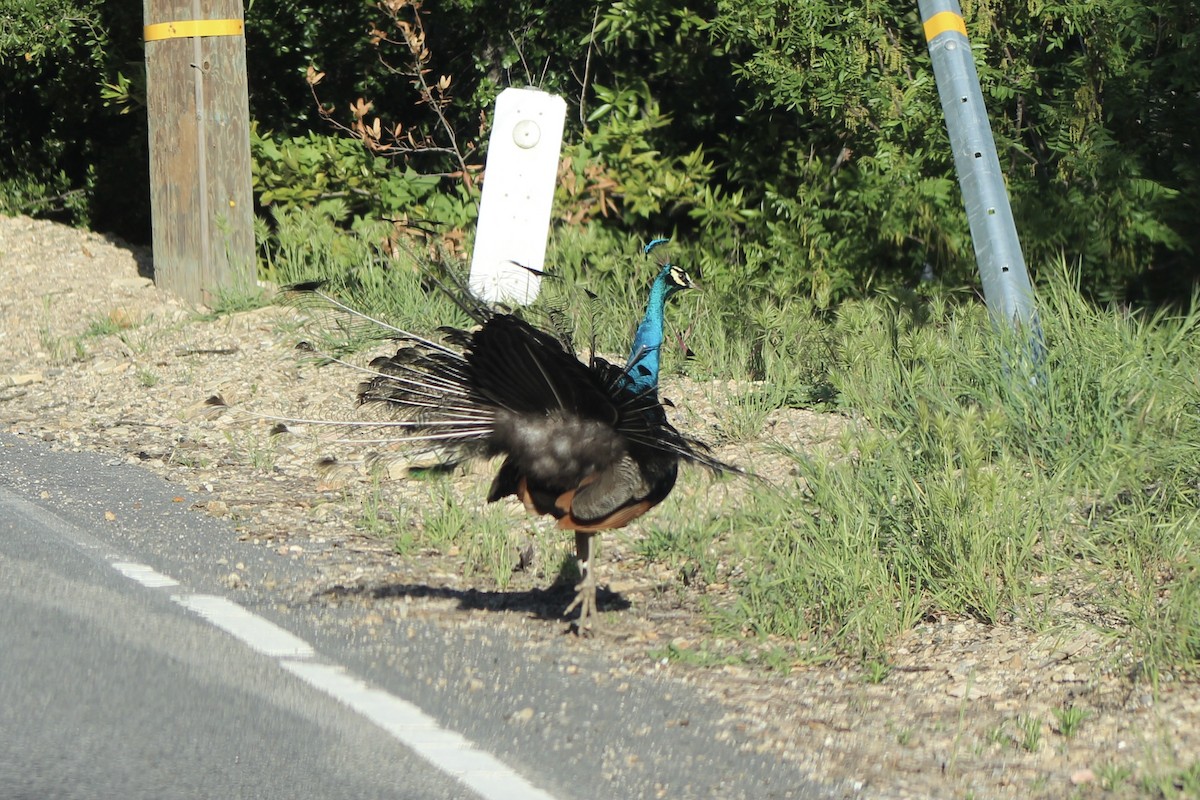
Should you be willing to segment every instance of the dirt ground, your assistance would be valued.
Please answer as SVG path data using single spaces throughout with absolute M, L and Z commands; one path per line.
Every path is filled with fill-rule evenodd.
M 478 588 L 500 623 L 528 638 L 562 639 L 563 626 L 553 611 L 510 601 L 515 594 L 549 585 L 568 543 L 563 535 L 530 536 L 535 566 L 514 575 L 504 592 L 487 571 L 468 569 L 470 545 L 402 554 L 358 524 L 376 499 L 385 516 L 428 506 L 430 483 L 397 479 L 378 484 L 358 462 L 364 455 L 320 437 L 275 437 L 235 414 L 213 415 L 203 402 L 214 393 L 265 412 L 308 418 L 352 419 L 354 378 L 338 370 L 307 365 L 296 357 L 294 311 L 273 307 L 213 319 L 153 288 L 147 256 L 98 235 L 40 221 L 0 217 L 0 266 L 7 288 L 0 296 L 0 424 L 7 431 L 43 440 L 58 448 L 112 452 L 208 498 L 196 511 L 231 518 L 242 538 L 285 553 L 310 567 L 308 584 L 290 590 L 344 604 L 360 604 L 364 615 L 391 613 L 385 587 L 399 582 L 456 590 Z M 815 779 L 844 787 L 848 795 L 876 798 L 974 798 L 1157 797 L 1179 771 L 1194 767 L 1200 753 L 1200 685 L 1168 676 L 1154 690 L 1101 629 L 1088 625 L 1063 597 L 1063 624 L 1045 632 L 946 618 L 921 624 L 893 645 L 890 670 L 880 683 L 852 662 L 770 669 L 747 657 L 735 665 L 699 666 L 662 657 L 668 647 L 742 653 L 771 645 L 714 639 L 701 607 L 733 601 L 729 584 L 684 581 L 675 566 L 642 557 L 636 543 L 643 530 L 636 524 L 603 544 L 599 575 L 611 590 L 603 635 L 571 645 L 604 653 L 619 670 L 667 669 L 727 707 L 724 735 L 801 764 Z M 760 441 L 718 451 L 719 457 L 764 471 L 788 469 L 772 444 L 820 452 L 846 423 L 838 417 L 796 410 L 773 413 Z M 698 398 L 671 411 L 680 428 L 711 439 L 714 407 L 728 387 L 665 383 L 663 394 Z M 672 502 L 738 503 L 738 485 L 685 472 Z M 466 509 L 480 506 L 488 475 L 481 469 L 455 475 L 452 491 Z M 452 627 L 466 613 L 431 590 L 414 611 Z M 1076 730 L 1065 730 L 1055 712 L 1071 706 L 1086 713 Z M 534 530 L 520 508 L 512 509 L 514 529 Z M 226 580 L 232 589 L 249 579 L 234 569 Z M 338 468 L 317 468 L 324 455 L 338 455 Z

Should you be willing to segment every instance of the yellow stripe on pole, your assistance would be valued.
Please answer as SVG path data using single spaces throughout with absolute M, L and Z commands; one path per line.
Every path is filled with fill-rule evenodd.
M 190 20 L 152 24 L 144 26 L 144 38 L 146 42 L 177 38 L 227 36 L 235 36 L 244 34 L 244 22 L 239 19 L 217 19 L 213 20 Z
M 927 41 L 932 42 L 934 38 L 948 31 L 957 31 L 966 37 L 967 33 L 963 18 L 959 14 L 949 11 L 944 11 L 934 15 L 928 20 L 924 22 L 924 33 Z

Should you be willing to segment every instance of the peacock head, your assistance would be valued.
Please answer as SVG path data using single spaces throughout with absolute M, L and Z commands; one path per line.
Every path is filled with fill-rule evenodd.
M 665 285 L 668 297 L 681 290 L 698 288 L 698 284 L 685 269 L 677 265 L 667 263 L 661 270 L 659 276 Z
M 651 255 L 654 250 L 659 249 L 657 260 L 660 270 L 656 277 L 655 283 L 662 286 L 664 301 L 680 290 L 699 288 L 699 283 L 682 267 L 671 262 L 669 255 L 661 246 L 666 244 L 669 240 L 660 238 L 652 240 L 644 249 L 645 255 Z

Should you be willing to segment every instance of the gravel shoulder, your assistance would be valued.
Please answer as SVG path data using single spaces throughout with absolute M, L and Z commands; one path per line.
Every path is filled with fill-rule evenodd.
M 858 665 L 837 663 L 770 670 L 752 664 L 697 666 L 661 657 L 667 646 L 686 651 L 711 635 L 700 607 L 729 601 L 727 585 L 688 585 L 673 566 L 647 559 L 635 548 L 639 525 L 604 540 L 600 576 L 629 608 L 604 617 L 605 632 L 594 639 L 567 640 L 557 616 L 569 594 L 549 588 L 570 539 L 535 527 L 519 508 L 510 509 L 518 546 L 534 550 L 533 567 L 512 575 L 503 588 L 493 574 L 473 567 L 469 536 L 458 546 L 398 555 L 390 544 L 360 526 L 367 508 L 417 515 L 447 499 L 444 481 L 379 480 L 363 464 L 369 455 L 319 435 L 270 437 L 265 426 L 235 414 L 213 415 L 204 400 L 217 393 L 233 404 L 287 417 L 352 419 L 354 379 L 340 370 L 307 365 L 297 357 L 295 312 L 277 306 L 213 319 L 155 289 L 148 275 L 148 257 L 99 235 L 27 218 L 0 218 L 0 268 L 8 286 L 0 298 L 0 423 L 5 431 L 50 443 L 56 449 L 106 452 L 136 463 L 204 498 L 194 511 L 233 520 L 240 539 L 293 558 L 305 576 L 279 592 L 352 610 L 360 622 L 414 614 L 448 627 L 478 624 L 479 616 L 534 646 L 567 646 L 608 660 L 618 672 L 667 674 L 720 702 L 727 712 L 714 736 L 798 764 L 815 779 L 839 787 L 849 796 L 1023 798 L 1160 796 L 1140 782 L 1161 780 L 1195 764 L 1200 748 L 1200 687 L 1184 679 L 1161 683 L 1155 691 L 1136 679 L 1101 632 L 1079 621 L 1041 632 L 956 619 L 929 620 L 895 643 L 887 679 L 874 684 Z M 717 454 L 768 472 L 787 468 L 770 460 L 772 443 L 817 450 L 838 434 L 840 419 L 804 411 L 775 412 L 763 440 Z M 687 430 L 705 432 L 722 385 L 677 387 L 668 383 L 663 394 L 706 398 L 673 411 Z M 738 486 L 688 473 L 670 502 L 738 503 Z M 453 476 L 450 499 L 468 511 L 481 507 L 488 476 L 483 468 Z M 1087 712 L 1076 733 L 1066 736 L 1054 713 L 1070 705 Z M 233 568 L 224 582 L 235 593 L 253 578 Z M 339 459 L 337 468 L 318 467 L 321 457 Z

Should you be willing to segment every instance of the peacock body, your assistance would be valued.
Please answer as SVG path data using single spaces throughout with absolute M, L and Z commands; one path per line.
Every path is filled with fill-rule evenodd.
M 680 433 L 669 423 L 658 395 L 659 359 L 666 305 L 671 296 L 694 285 L 686 271 L 664 260 L 652 284 L 646 308 L 624 368 L 593 354 L 585 363 L 557 336 L 511 313 L 500 313 L 474 302 L 460 303 L 478 323 L 474 330 L 443 329 L 441 342 L 396 330 L 392 337 L 403 343 L 393 355 L 375 358 L 357 391 L 359 403 L 387 407 L 386 424 L 405 441 L 434 443 L 460 458 L 503 457 L 486 498 L 490 503 L 514 495 L 533 513 L 555 517 L 558 528 L 575 531 L 582 580 L 567 613 L 579 608 L 578 630 L 589 628 L 596 613 L 596 582 L 592 562 L 592 538 L 597 532 L 624 526 L 662 501 L 675 485 L 680 460 L 720 471 L 738 471 L 709 456 L 706 445 Z M 665 240 L 656 240 L 646 247 L 647 254 Z

